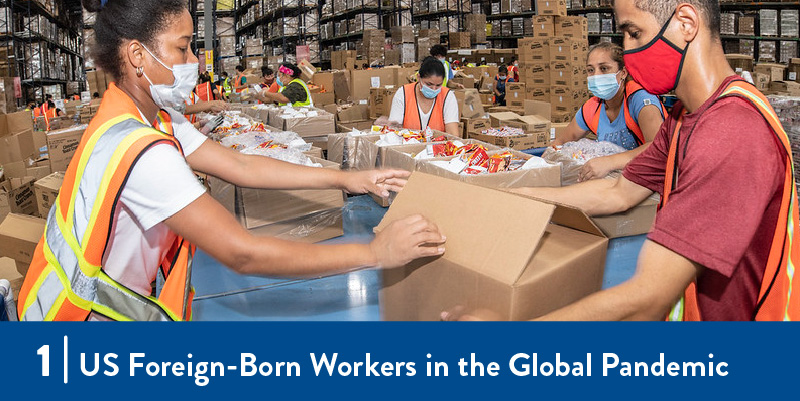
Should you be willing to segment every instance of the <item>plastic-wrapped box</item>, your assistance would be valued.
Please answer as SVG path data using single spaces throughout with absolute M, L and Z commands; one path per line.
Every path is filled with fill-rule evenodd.
M 741 54 L 748 55 L 755 58 L 755 41 L 750 39 L 740 39 L 739 44 L 739 53 Z
M 756 32 L 755 26 L 756 18 L 752 16 L 739 16 L 738 19 L 738 27 L 737 34 L 743 36 L 755 36 Z
M 614 23 L 613 14 L 601 14 L 601 33 L 614 33 Z
M 736 28 L 735 24 L 736 20 L 736 15 L 731 13 L 723 13 L 719 15 L 721 24 L 720 29 L 720 33 L 723 35 L 736 35 Z
M 306 34 L 317 35 L 319 31 L 320 26 L 318 22 L 318 15 L 316 11 L 312 11 L 314 12 L 309 12 L 304 15 L 304 20 L 303 25 L 305 29 Z
M 599 34 L 601 31 L 601 19 L 599 13 L 587 13 L 586 15 L 587 21 L 588 33 L 593 34 Z
M 787 64 L 791 63 L 791 59 L 798 57 L 798 50 L 797 41 L 780 41 L 780 63 Z
M 778 36 L 779 32 L 778 25 L 778 11 L 773 9 L 763 9 L 759 11 L 760 36 Z
M 492 15 L 496 15 L 501 13 L 501 6 L 500 2 L 493 2 L 491 5 L 491 9 Z
M 230 36 L 235 35 L 234 23 L 233 18 L 229 17 L 222 18 L 216 18 L 216 36 Z
M 777 45 L 775 41 L 762 40 L 759 41 L 759 45 L 758 60 L 761 62 L 777 62 Z
M 514 36 L 522 36 L 524 33 L 524 27 L 523 18 L 519 17 L 517 18 L 512 18 L 511 22 L 512 24 L 512 30 L 511 34 Z
M 800 32 L 799 31 L 800 26 L 798 22 L 800 14 L 800 10 L 793 10 L 785 9 L 781 10 L 780 17 L 780 35 L 783 37 L 798 37 Z
M 501 23 L 501 32 L 502 36 L 511 36 L 512 28 L 512 24 L 510 20 L 502 20 Z

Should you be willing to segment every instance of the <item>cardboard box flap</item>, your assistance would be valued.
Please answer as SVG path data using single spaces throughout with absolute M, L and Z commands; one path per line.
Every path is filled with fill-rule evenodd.
M 446 252 L 443 258 L 504 283 L 514 284 L 525 270 L 535 251 L 552 216 L 555 206 L 531 199 L 418 172 L 415 172 L 399 194 L 376 230 L 380 231 L 389 223 L 414 214 L 421 214 L 434 222 L 447 237 Z M 475 246 L 481 243 L 485 246 Z
M 586 213 L 576 208 L 559 204 L 554 204 L 555 208 L 552 219 L 553 223 L 571 228 L 591 234 L 603 237 L 605 237 L 605 235 L 592 221 Z

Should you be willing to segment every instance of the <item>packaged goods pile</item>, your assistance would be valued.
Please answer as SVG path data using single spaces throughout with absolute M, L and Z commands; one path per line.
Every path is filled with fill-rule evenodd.
M 466 145 L 465 148 L 458 156 L 448 160 L 434 160 L 429 162 L 430 164 L 456 174 L 465 175 L 474 175 L 489 174 L 522 170 L 527 170 L 544 167 L 545 168 L 552 167 L 544 159 L 537 157 L 532 157 L 526 160 L 516 156 L 507 150 L 496 153 L 490 156 L 483 145 Z
M 562 186 L 572 185 L 578 182 L 580 170 L 586 162 L 595 158 L 609 156 L 627 151 L 620 146 L 609 142 L 596 141 L 585 138 L 575 142 L 570 142 L 558 147 L 552 147 L 547 149 L 542 156 L 542 158 L 552 163 L 561 164 Z
M 778 96 L 768 96 L 769 101 L 775 110 L 790 140 L 793 156 L 795 171 L 800 171 L 800 97 Z M 800 182 L 796 173 L 795 178 L 796 183 Z

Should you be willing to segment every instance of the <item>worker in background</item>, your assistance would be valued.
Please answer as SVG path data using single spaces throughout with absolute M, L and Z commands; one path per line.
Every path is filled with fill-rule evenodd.
M 464 89 L 464 85 L 450 81 L 454 78 L 454 73 L 449 62 L 446 60 L 447 52 L 447 48 L 440 44 L 438 44 L 431 47 L 430 51 L 430 55 L 440 61 L 444 66 L 446 74 L 443 86 L 446 88 L 457 89 Z
M 34 101 L 29 101 L 26 106 L 25 110 L 23 111 L 28 111 L 33 112 L 36 107 L 36 102 Z
M 519 75 L 519 63 L 516 57 L 517 56 L 512 56 L 510 60 L 508 68 L 509 76 L 511 76 L 514 80 L 514 82 L 520 82 Z
M 92 51 L 97 64 L 113 78 L 96 115 L 90 122 L 66 175 L 19 295 L 19 320 L 180 320 L 191 319 L 191 263 L 195 246 L 238 273 L 290 277 L 317 277 L 372 266 L 390 268 L 402 266 L 417 258 L 441 255 L 443 238 L 436 227 L 421 216 L 411 216 L 388 225 L 370 244 L 314 245 L 252 235 L 198 183 L 193 171 L 214 175 L 241 187 L 280 189 L 342 189 L 352 193 L 371 192 L 383 197 L 403 188 L 407 171 L 372 171 L 350 172 L 296 165 L 261 156 L 244 155 L 205 138 L 172 108 L 181 106 L 197 82 L 198 59 L 189 49 L 193 34 L 193 21 L 184 0 L 83 0 L 83 7 L 97 15 L 94 27 L 97 39 Z M 150 295 L 159 267 L 166 278 L 158 298 Z
M 269 92 L 276 93 L 279 91 L 280 87 L 277 82 L 274 70 L 271 68 L 266 66 L 261 68 L 262 76 L 262 81 L 260 84 L 261 90 L 266 90 Z
M 232 88 L 231 84 L 230 79 L 227 72 L 223 71 L 220 75 L 220 79 L 218 82 L 218 86 L 221 86 L 223 88 L 223 92 L 225 99 L 229 98 L 231 93 L 232 93 Z
M 397 91 L 393 99 L 388 124 L 410 129 L 421 130 L 429 128 L 447 133 L 454 136 L 460 136 L 458 125 L 460 117 L 457 100 L 454 93 L 444 86 L 444 80 L 446 73 L 444 65 L 438 60 L 432 57 L 428 57 L 422 62 L 418 74 L 419 78 L 417 82 L 406 84 Z
M 247 80 L 244 74 L 244 67 L 238 64 L 235 69 L 236 69 L 237 73 L 234 79 L 234 89 L 236 93 L 240 93 L 247 88 Z
M 632 159 L 640 154 L 650 146 L 664 120 L 666 112 L 658 97 L 648 92 L 632 79 L 625 68 L 622 48 L 614 43 L 602 42 L 593 46 L 589 50 L 587 62 L 588 86 L 594 96 L 577 112 L 575 117 L 553 142 L 554 146 L 581 139 L 591 132 L 597 136 L 597 140 L 614 143 L 629 151 L 618 154 L 592 159 L 582 167 L 579 177 L 581 181 L 605 177 L 611 171 L 623 169 Z
M 193 89 L 185 103 L 183 111 L 184 117 L 192 124 L 198 127 L 204 123 L 198 116 L 201 113 L 210 113 L 214 114 L 223 112 L 229 110 L 229 106 L 224 100 L 216 99 L 216 96 L 220 94 L 215 85 L 210 82 L 210 76 L 204 74 L 199 77 L 200 83 Z
M 674 91 L 679 101 L 664 123 L 652 145 L 627 165 L 621 177 L 615 180 L 594 180 L 561 189 L 526 189 L 524 193 L 577 206 L 592 215 L 614 214 L 635 206 L 655 191 L 662 194 L 662 204 L 639 256 L 636 274 L 626 283 L 592 295 L 542 318 L 556 320 L 673 320 L 800 320 L 800 279 L 794 276 L 800 250 L 797 191 L 795 186 L 792 155 L 789 138 L 765 96 L 751 84 L 741 79 L 726 61 L 720 37 L 720 8 L 717 0 L 615 0 L 614 8 L 620 32 L 624 35 L 626 69 L 651 94 L 661 95 Z
M 498 69 L 498 74 L 495 78 L 493 87 L 494 99 L 494 104 L 498 106 L 506 106 L 506 101 L 505 97 L 506 93 L 506 85 L 511 82 L 515 82 L 513 78 L 509 74 L 508 69 L 506 65 L 501 65 Z
M 289 104 L 294 107 L 313 106 L 313 101 L 311 97 L 311 93 L 306 83 L 300 78 L 301 74 L 301 70 L 295 65 L 291 63 L 282 63 L 278 70 L 278 75 L 276 78 L 276 84 L 280 87 L 277 93 L 266 91 L 262 91 L 256 94 L 257 98 L 264 103 L 271 103 L 276 102 L 281 106 Z
M 212 82 L 210 75 L 206 73 L 200 76 L 200 83 L 195 87 L 193 92 L 197 97 L 197 101 L 202 101 L 223 100 L 222 94 L 219 90 L 218 86 Z

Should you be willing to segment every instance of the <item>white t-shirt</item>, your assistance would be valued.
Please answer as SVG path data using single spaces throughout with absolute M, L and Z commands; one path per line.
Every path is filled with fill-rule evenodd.
M 402 125 L 405 117 L 405 95 L 404 91 L 405 87 L 401 87 L 396 93 L 393 99 L 389 121 Z M 451 89 L 445 99 L 443 111 L 443 117 L 445 125 L 451 123 L 459 123 L 460 117 L 457 100 L 453 91 Z M 428 126 L 433 107 L 425 113 L 418 104 L 418 108 L 421 119 L 421 128 L 424 129 Z
M 198 198 L 206 192 L 205 188 L 198 180 L 182 154 L 172 144 L 158 144 L 147 150 L 135 164 L 121 193 L 118 205 L 115 211 L 113 231 L 103 263 L 104 271 L 113 279 L 130 289 L 144 295 L 151 294 L 151 283 L 155 277 L 161 261 L 177 236 L 163 222 Z M 168 109 L 173 121 L 174 135 L 183 147 L 184 153 L 187 157 L 199 148 L 207 138 L 201 133 L 179 113 Z M 86 171 L 87 179 L 97 179 L 91 175 L 102 175 L 103 171 Z M 78 224 L 84 227 L 89 223 L 81 215 Z

